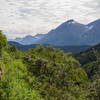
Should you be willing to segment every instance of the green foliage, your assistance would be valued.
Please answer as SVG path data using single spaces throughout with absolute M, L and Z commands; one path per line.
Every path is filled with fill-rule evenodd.
M 92 82 L 93 83 L 89 85 L 87 89 L 88 89 L 89 93 L 88 91 L 87 99 L 88 98 L 91 100 L 100 100 L 100 79 L 96 79 L 96 80 Z
M 74 57 L 78 60 L 79 60 L 79 62 L 84 66 L 82 66 L 85 70 L 88 75 L 89 79 L 93 80 L 98 79 L 100 79 L 100 45 L 97 45 L 93 47 L 86 51 L 79 54 Z
M 5 69 L 4 76 L 3 76 L 1 81 L 0 84 L 0 92 L 2 99 L 3 100 L 9 100 L 7 99 L 12 100 L 24 100 L 22 99 L 29 100 L 27 99 L 34 100 L 32 99 L 38 100 L 42 100 L 42 99 L 38 92 L 34 89 L 30 87 L 30 83 L 29 81 L 30 75 L 25 66 L 21 61 L 22 60 L 17 60 L 9 59 L 9 61 L 4 64 L 5 65 L 0 64 Z M 31 76 L 32 81 L 36 81 L 35 80 L 34 76 L 33 79 Z M 2 58 L 0 62 L 3 62 L 3 60 Z
M 88 93 L 87 97 L 91 100 L 100 100 L 100 44 L 97 45 L 91 48 L 86 51 L 79 54 L 75 56 L 77 60 L 79 60 L 82 65 L 83 65 L 82 68 L 84 68 L 89 78 L 89 79 L 91 82 L 88 86 L 87 84 Z
M 0 71 L 2 71 L 2 74 L 0 74 L 0 100 L 100 100 L 100 58 L 98 50 L 94 50 L 90 52 L 88 50 L 88 54 L 86 53 L 79 54 L 76 58 L 80 61 L 80 63 L 75 59 L 73 58 L 71 53 L 64 53 L 62 50 L 51 47 L 53 46 L 48 46 L 45 48 L 41 45 L 36 47 L 36 48 L 31 50 L 31 49 L 26 52 L 23 52 L 19 50 L 17 50 L 15 46 L 5 46 L 7 45 L 5 36 L 1 33 L 0 39 L 0 43 L 2 52 L 2 56 L 0 56 Z M 82 68 L 81 66 L 82 63 Z
M 0 56 L 2 53 L 2 48 L 6 46 L 7 45 L 7 41 L 5 35 L 3 35 L 1 29 L 0 31 Z
M 66 53 L 66 54 L 62 51 L 58 49 L 52 48 L 54 47 L 48 46 L 47 48 L 43 48 L 43 46 L 41 46 L 31 50 L 29 50 L 27 55 L 25 57 L 24 55 L 23 61 L 27 66 L 28 71 L 32 73 L 32 75 L 37 77 L 37 79 L 38 85 L 36 82 L 36 89 L 39 90 L 40 94 L 47 100 L 56 100 L 54 99 L 60 100 L 64 100 L 68 99 L 69 100 L 73 98 L 73 100 L 85 100 L 86 95 L 85 92 L 86 92 L 84 88 L 83 88 L 87 83 L 87 76 L 83 69 L 81 68 L 79 62 L 74 59 L 71 54 Z M 72 98 L 71 96 L 72 94 Z

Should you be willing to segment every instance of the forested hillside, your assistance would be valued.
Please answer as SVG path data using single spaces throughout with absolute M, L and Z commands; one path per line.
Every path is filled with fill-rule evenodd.
M 59 48 L 65 52 L 72 52 L 73 54 L 78 53 L 79 53 L 86 50 L 92 46 L 87 45 L 77 46 L 79 45 L 75 46 L 74 45 L 72 46 L 52 46 L 55 48 Z M 15 45 L 17 49 L 21 50 L 26 51 L 29 49 L 37 48 L 36 47 L 37 45 L 41 45 L 39 44 L 25 45 L 23 45 L 19 43 L 11 41 L 8 41 L 8 44 L 12 46 L 13 45 Z M 44 47 L 49 46 L 51 45 L 48 44 L 43 44 Z
M 88 78 L 92 83 L 90 87 L 92 89 L 90 90 L 96 93 L 95 98 L 95 100 L 100 100 L 100 44 L 96 44 L 98 45 L 92 47 L 84 52 L 82 52 L 78 54 L 75 55 L 75 58 L 82 64 L 82 68 L 84 69 L 88 76 Z M 94 94 L 90 95 L 93 96 L 94 96 Z
M 99 55 L 95 49 L 94 51 L 96 52 L 97 56 L 96 55 L 96 60 L 92 60 L 88 62 L 83 62 L 79 60 L 81 59 L 86 59 L 78 55 L 76 58 L 80 61 L 78 61 L 74 58 L 73 58 L 71 53 L 65 53 L 61 50 L 56 48 L 51 47 L 53 46 L 48 46 L 45 48 L 42 46 L 37 46 L 37 47 L 33 49 L 29 49 L 27 52 L 23 52 L 19 50 L 14 46 L 9 46 L 7 43 L 6 37 L 2 34 L 2 31 L 0 31 L 0 100 L 100 100 L 100 79 L 98 75 L 100 75 L 99 71 L 98 74 L 95 72 L 91 75 L 88 73 L 91 73 L 90 70 L 93 67 L 92 72 L 96 70 L 93 69 L 95 68 L 99 68 Z M 81 66 L 80 62 L 81 63 L 83 64 Z
M 84 52 L 79 53 L 81 54 L 76 54 L 75 57 L 78 61 L 79 59 L 79 61 L 83 66 L 83 67 L 87 73 L 89 77 L 89 79 L 90 79 L 94 80 L 99 78 L 100 80 L 100 44 L 96 44 L 98 45 L 92 47 Z

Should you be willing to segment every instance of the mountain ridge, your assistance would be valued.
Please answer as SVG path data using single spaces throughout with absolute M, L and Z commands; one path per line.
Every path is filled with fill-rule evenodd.
M 72 52 L 74 54 L 79 53 L 86 50 L 92 46 L 86 45 L 82 45 L 84 46 L 55 46 L 53 47 L 58 48 L 64 51 L 65 52 Z M 17 49 L 27 51 L 28 49 L 32 49 L 39 45 L 42 45 L 40 44 L 35 44 L 27 45 L 23 45 L 19 43 L 11 41 L 9 41 L 8 44 L 11 45 L 15 45 Z M 45 47 L 47 46 L 50 45 L 48 46 L 52 46 L 54 45 L 45 44 L 41 44 Z
M 86 25 L 79 23 L 72 19 L 70 20 L 69 20 L 63 23 L 54 29 L 53 29 L 46 34 L 38 34 L 34 36 L 30 36 L 29 40 L 27 36 L 23 38 L 20 38 L 19 41 L 17 37 L 14 41 L 19 42 L 21 44 L 26 44 L 24 45 L 28 44 L 30 45 L 31 44 L 44 44 L 59 45 L 57 46 L 62 45 L 62 46 L 67 45 L 94 45 L 100 42 L 100 38 L 99 40 L 100 34 L 99 35 L 100 31 L 100 19 L 94 21 Z

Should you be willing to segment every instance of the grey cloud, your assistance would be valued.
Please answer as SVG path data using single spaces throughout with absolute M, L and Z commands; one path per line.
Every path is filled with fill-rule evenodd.
M 23 36 L 27 34 L 34 33 L 32 34 L 39 33 L 46 33 L 53 28 L 54 28 L 63 22 L 69 19 L 74 19 L 80 22 L 85 23 L 89 22 L 96 19 L 100 17 L 100 1 L 98 0 L 1 0 L 0 3 L 1 4 L 0 8 L 0 12 L 2 16 L 0 18 L 0 28 L 1 28 L 5 31 L 7 30 L 6 34 L 10 37 L 11 36 L 15 37 L 18 36 Z

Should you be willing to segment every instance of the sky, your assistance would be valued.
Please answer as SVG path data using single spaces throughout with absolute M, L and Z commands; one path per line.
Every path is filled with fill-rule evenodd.
M 62 23 L 70 19 L 74 19 L 76 21 L 80 23 L 87 24 L 92 21 L 97 20 L 95 19 L 100 19 L 100 0 L 0 0 L 0 30 L 3 30 L 4 33 L 7 37 L 8 38 L 22 37 L 28 35 L 34 35 L 38 33 L 42 33 L 44 34 L 48 32 L 52 29 L 56 28 L 58 26 Z

